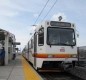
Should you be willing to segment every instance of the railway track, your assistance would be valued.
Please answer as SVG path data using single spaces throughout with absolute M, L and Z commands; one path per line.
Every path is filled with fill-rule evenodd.
M 39 73 L 43 79 L 44 80 L 84 80 L 82 79 L 81 79 L 66 72 L 41 72 Z
M 68 71 L 68 72 L 65 71 L 65 72 L 63 71 L 62 73 L 61 71 L 54 71 L 54 72 L 53 71 L 51 72 L 51 71 L 46 72 L 46 71 L 41 71 L 41 72 L 39 72 L 37 71 L 37 72 L 43 78 L 43 80 L 86 80 L 86 79 L 81 79 L 82 77 L 80 78 L 76 76 L 74 76 L 76 74 L 77 71 L 76 71 L 76 69 L 74 71 L 76 71 L 75 73 L 72 72 L 73 73 L 73 75 L 71 74 L 71 72 Z M 30 62 L 28 62 L 33 68 L 36 71 Z M 84 72 L 84 70 L 81 69 L 79 69 L 82 70 L 82 72 Z M 80 75 L 80 74 L 77 74 Z M 78 70 L 78 71 L 80 71 Z M 72 71 L 73 71 L 73 70 Z M 69 72 L 69 73 L 68 72 Z

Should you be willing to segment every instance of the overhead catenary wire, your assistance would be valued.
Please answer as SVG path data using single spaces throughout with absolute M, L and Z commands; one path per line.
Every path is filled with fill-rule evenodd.
M 55 5 L 57 1 L 58 0 L 56 0 L 47 13 L 44 17 L 41 22 L 45 21 L 44 20 L 48 15 Z
M 40 13 L 37 18 L 35 22 L 34 21 L 34 26 L 43 12 L 45 8 L 50 0 L 47 0 L 47 1 Z

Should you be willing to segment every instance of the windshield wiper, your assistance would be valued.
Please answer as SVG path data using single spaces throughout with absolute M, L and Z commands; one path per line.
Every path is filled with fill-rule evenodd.
M 71 45 L 67 43 L 60 43 L 60 45 L 65 45 L 73 47 L 75 45 Z
M 60 45 L 68 45 L 70 44 L 64 43 L 60 43 Z

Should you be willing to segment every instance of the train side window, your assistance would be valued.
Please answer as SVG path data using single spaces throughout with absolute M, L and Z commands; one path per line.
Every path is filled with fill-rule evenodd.
M 39 29 L 38 40 L 38 44 L 39 46 L 43 46 L 44 44 L 44 28 L 40 28 L 42 29 Z
M 33 48 L 33 39 L 31 39 L 31 48 Z

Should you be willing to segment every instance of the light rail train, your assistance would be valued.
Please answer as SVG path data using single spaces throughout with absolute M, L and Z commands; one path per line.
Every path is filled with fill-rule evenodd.
M 76 60 L 77 62 L 77 48 L 76 35 L 77 37 L 76 33 L 76 29 L 75 24 L 67 22 L 55 21 L 46 21 L 42 23 L 36 27 L 35 32 L 31 38 L 28 42 L 28 43 L 25 47 L 22 52 L 23 52 L 23 56 L 29 61 L 30 61 L 36 70 L 39 69 L 44 68 L 48 68 L 46 69 L 52 68 L 65 67 L 74 66 L 75 62 Z

